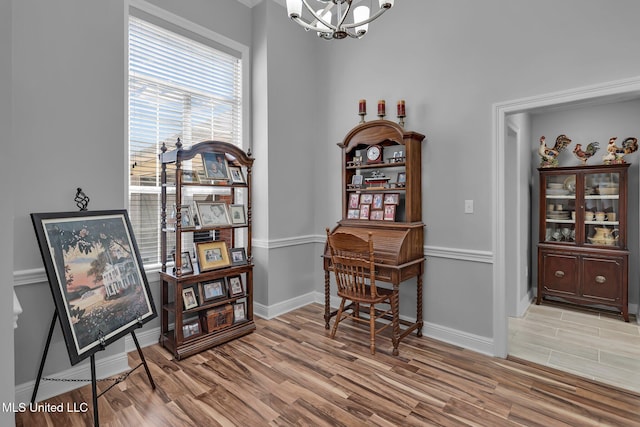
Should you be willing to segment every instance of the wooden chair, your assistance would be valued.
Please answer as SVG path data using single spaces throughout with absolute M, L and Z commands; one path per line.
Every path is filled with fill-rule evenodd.
M 334 338 L 339 324 L 342 320 L 350 318 L 356 321 L 369 324 L 370 332 L 370 348 L 371 354 L 375 354 L 375 335 L 391 326 L 390 322 L 385 323 L 380 328 L 376 329 L 376 320 L 384 316 L 392 314 L 397 308 L 390 289 L 376 287 L 372 233 L 369 233 L 368 241 L 347 233 L 339 233 L 330 234 L 330 230 L 326 228 L 328 244 L 330 251 L 332 268 L 334 272 L 338 291 L 338 296 L 342 298 L 330 336 Z M 369 318 L 360 317 L 360 305 L 369 305 Z M 388 305 L 389 309 L 383 310 L 377 309 L 377 305 Z M 351 305 L 345 310 L 346 301 L 352 301 Z

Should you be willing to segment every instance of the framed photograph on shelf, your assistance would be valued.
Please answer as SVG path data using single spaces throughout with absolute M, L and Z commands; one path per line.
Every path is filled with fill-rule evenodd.
M 385 205 L 384 208 L 384 218 L 382 218 L 386 221 L 395 221 L 396 205 L 392 204 L 390 205 Z
M 399 193 L 385 193 L 384 195 L 384 199 L 383 201 L 384 205 L 392 205 L 390 204 L 398 205 L 399 203 Z
M 399 172 L 397 175 L 396 185 L 399 187 L 404 187 L 406 184 L 406 172 Z
M 233 311 L 234 323 L 235 323 L 247 320 L 246 309 L 246 307 L 245 302 L 238 302 L 234 304 Z
M 229 286 L 230 294 L 231 297 L 235 297 L 240 296 L 244 294 L 244 288 L 241 275 L 236 275 L 234 276 L 230 276 L 227 278 Z
M 199 183 L 199 181 L 198 172 L 194 170 L 183 170 L 182 173 L 182 182 L 185 183 Z
M 182 252 L 181 257 L 181 273 L 184 274 L 191 274 L 194 272 L 191 258 L 190 253 L 185 251 L 186 252 Z M 173 258 L 175 265 L 175 254 L 172 254 Z
M 202 153 L 203 164 L 206 178 L 216 180 L 228 180 L 231 178 L 229 176 L 228 163 L 224 154 L 222 153 Z
M 196 224 L 195 223 L 195 218 L 194 211 L 191 205 L 185 204 L 180 206 L 181 220 L 181 227 L 186 229 L 187 228 L 194 228 Z
M 184 306 L 184 310 L 188 310 L 199 306 L 196 294 L 196 290 L 195 286 L 191 286 L 182 289 L 182 293 Z
M 383 210 L 371 210 L 370 215 L 370 220 L 383 220 L 383 216 L 384 212 Z
M 196 203 L 200 225 L 203 227 L 208 227 L 225 226 L 232 225 L 227 211 L 227 205 L 223 202 L 212 202 L 198 201 Z
M 32 213 L 31 216 L 52 295 L 71 364 L 74 365 L 138 328 L 157 316 L 143 264 L 126 210 L 106 210 L 45 213 Z M 121 272 L 126 272 L 127 281 L 120 280 Z
M 370 209 L 370 205 L 368 204 L 364 205 L 360 205 L 359 215 L 359 219 L 369 219 Z
M 359 219 L 360 213 L 360 209 L 358 208 L 354 209 L 349 209 L 347 213 L 347 219 Z
M 232 225 L 246 225 L 247 221 L 246 222 L 245 207 L 243 204 L 230 204 L 229 207 L 229 212 L 230 220 Z
M 360 195 L 357 193 L 351 193 L 349 196 L 349 209 L 357 209 L 359 206 Z
M 372 209 L 382 209 L 383 207 L 383 194 L 381 193 L 375 193 L 377 194 L 373 194 L 372 201 Z
M 351 183 L 354 186 L 362 186 L 363 182 L 363 175 L 353 175 Z
M 227 294 L 226 284 L 224 278 L 217 279 L 201 283 L 201 296 L 203 302 L 208 302 L 216 300 L 221 298 L 225 298 Z
M 202 272 L 219 268 L 225 267 L 230 265 L 227 247 L 225 241 L 214 241 L 210 242 L 199 243 L 196 245 L 200 270 Z
M 248 263 L 246 256 L 245 250 L 242 246 L 238 248 L 231 248 L 229 251 L 232 265 L 244 265 Z
M 246 184 L 246 181 L 242 172 L 242 171 L 241 167 L 233 166 L 229 166 L 229 170 L 231 178 L 232 183 L 241 184 Z
M 366 204 L 372 204 L 373 200 L 373 195 L 369 193 L 365 194 L 362 194 L 360 197 L 360 203 L 361 205 Z
M 182 328 L 183 334 L 183 338 L 185 339 L 197 337 L 201 334 L 201 330 L 200 323 L 199 319 L 195 319 L 184 323 Z

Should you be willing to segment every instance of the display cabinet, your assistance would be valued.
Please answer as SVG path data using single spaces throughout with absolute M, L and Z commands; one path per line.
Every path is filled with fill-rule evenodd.
M 540 304 L 545 297 L 560 298 L 576 304 L 614 308 L 620 312 L 624 320 L 628 322 L 628 261 L 627 238 L 627 173 L 629 164 L 544 168 L 539 168 L 540 186 L 539 235 L 538 252 L 538 286 L 536 303 Z
M 344 232 L 356 235 L 366 240 L 370 232 L 373 240 L 377 271 L 375 280 L 392 283 L 394 292 L 393 298 L 399 299 L 399 283 L 416 277 L 416 322 L 411 322 L 393 317 L 393 353 L 398 355 L 398 342 L 414 329 L 420 336 L 423 324 L 422 315 L 422 278 L 424 270 L 424 224 L 422 220 L 422 163 L 421 145 L 425 136 L 416 132 L 406 131 L 401 125 L 381 119 L 363 123 L 352 129 L 338 146 L 342 149 L 342 218 L 330 233 Z M 329 272 L 331 268 L 329 250 L 325 245 L 324 261 L 325 281 L 325 328 L 329 328 L 330 318 L 337 313 L 330 310 L 330 283 Z M 407 327 L 400 331 L 400 325 Z
M 185 150 L 179 140 L 175 150 L 167 151 L 165 146 L 159 156 L 161 164 L 161 260 L 161 329 L 160 344 L 171 352 L 178 360 L 252 332 L 256 328 L 253 317 L 253 269 L 251 245 L 252 216 L 251 195 L 252 157 L 232 144 L 216 141 L 201 142 Z

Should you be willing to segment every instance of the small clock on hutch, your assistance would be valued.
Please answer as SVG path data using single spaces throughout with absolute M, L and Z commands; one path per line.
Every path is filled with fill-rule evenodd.
M 382 147 L 378 145 L 372 145 L 366 150 L 367 164 L 381 163 L 382 159 Z

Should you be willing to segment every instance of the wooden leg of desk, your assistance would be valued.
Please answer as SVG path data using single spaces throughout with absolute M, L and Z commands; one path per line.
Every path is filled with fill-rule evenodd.
M 325 270 L 325 311 L 324 315 L 325 323 L 325 329 L 330 329 L 331 308 L 330 307 L 330 275 L 328 270 Z
M 399 284 L 395 283 L 393 285 L 393 292 L 392 296 L 394 309 L 393 312 L 392 327 L 393 331 L 392 336 L 393 350 L 393 355 L 398 357 L 399 353 L 398 346 L 399 346 L 400 334 L 399 309 Z
M 416 317 L 417 329 L 416 333 L 418 337 L 422 337 L 423 319 L 423 276 L 422 271 L 417 277 L 417 308 Z

